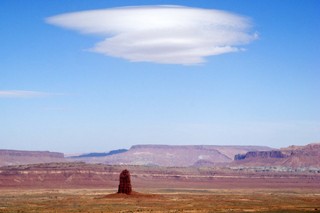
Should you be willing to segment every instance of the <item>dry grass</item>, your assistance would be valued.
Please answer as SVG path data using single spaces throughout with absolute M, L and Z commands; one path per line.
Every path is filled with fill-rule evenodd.
M 188 189 L 159 189 L 141 190 L 143 194 L 134 194 L 133 196 L 121 195 L 111 195 L 116 190 L 78 189 L 39 190 L 2 190 L 0 197 L 0 212 L 29 212 L 55 212 L 59 213 L 64 212 L 92 212 L 96 213 L 107 212 L 185 212 L 191 213 L 194 212 L 295 212 L 320 211 L 320 193 L 316 191 L 310 191 L 297 190 L 289 191 L 263 190 L 210 190 Z

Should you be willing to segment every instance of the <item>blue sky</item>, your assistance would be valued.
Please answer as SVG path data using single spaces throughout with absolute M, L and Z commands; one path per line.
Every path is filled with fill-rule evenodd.
M 187 144 L 238 145 L 265 145 L 273 147 L 282 147 L 294 144 L 301 145 L 320 141 L 320 24 L 320 3 L 315 0 L 302 1 L 286 0 L 240 1 L 236 0 L 218 1 L 118 1 L 77 0 L 63 1 L 35 1 L 1 0 L 0 5 L 0 62 L 0 149 L 44 150 L 70 152 L 106 151 L 119 148 L 127 148 L 135 144 Z M 240 50 L 223 54 L 199 57 L 206 62 L 187 64 L 181 64 L 181 58 L 172 57 L 172 63 L 152 61 L 133 62 L 127 59 L 132 55 L 117 57 L 98 53 L 91 48 L 105 39 L 106 35 L 80 33 L 76 30 L 62 27 L 55 23 L 48 23 L 48 18 L 63 14 L 74 12 L 128 6 L 144 6 L 177 5 L 193 8 L 213 9 L 227 11 L 250 20 L 247 43 L 234 44 Z M 160 50 L 151 46 L 150 55 Z M 215 36 L 216 29 L 209 29 Z M 197 34 L 190 31 L 190 36 Z M 202 36 L 201 31 L 197 35 Z

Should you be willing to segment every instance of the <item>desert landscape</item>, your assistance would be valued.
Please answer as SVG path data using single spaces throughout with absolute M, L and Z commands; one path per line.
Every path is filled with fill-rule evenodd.
M 205 189 L 201 190 L 195 189 L 139 189 L 144 194 L 132 195 L 114 195 L 115 189 L 94 189 L 62 189 L 50 190 L 46 189 L 28 190 L 1 190 L 0 201 L 0 212 L 93 212 L 97 213 L 106 212 L 201 212 L 298 212 L 318 212 L 319 208 L 320 198 L 319 191 L 313 190 L 288 190 L 266 189 L 237 190 L 226 189 L 222 190 L 216 189 Z
M 293 146 L 277 150 L 264 147 L 260 152 L 256 146 L 252 152 L 253 147 L 219 147 L 220 153 L 211 147 L 134 146 L 133 150 L 139 152 L 139 165 L 127 164 L 111 164 L 79 162 L 79 158 L 75 157 L 58 158 L 57 162 L 47 162 L 49 156 L 44 156 L 44 152 L 39 153 L 38 161 L 43 157 L 45 162 L 36 164 L 22 164 L 16 165 L 15 161 L 10 165 L 0 166 L 0 212 L 301 212 L 320 211 L 320 175 L 319 158 L 320 144 L 311 144 L 304 146 Z M 118 193 L 119 179 L 120 172 L 126 170 L 130 171 L 131 176 L 132 194 Z M 131 148 L 127 153 L 122 152 L 100 157 L 92 156 L 95 161 L 104 161 L 110 157 L 121 160 L 123 154 L 126 160 L 130 154 L 134 163 L 134 153 Z M 16 155 L 28 162 L 29 157 L 33 162 L 36 152 L 22 154 L 16 151 L 11 153 L 7 150 L 2 156 L 3 162 L 9 163 L 8 156 Z M 187 163 L 196 155 L 202 159 L 204 155 L 199 149 L 208 155 L 208 148 L 213 155 L 206 161 L 197 162 L 190 166 L 180 166 Z M 181 160 L 175 166 L 158 166 L 155 162 L 167 162 L 167 155 Z M 189 151 L 191 157 L 185 162 L 181 156 L 185 154 L 185 148 Z M 154 162 L 150 163 L 150 153 L 155 153 Z M 228 156 L 237 151 L 233 160 L 229 160 Z M 228 153 L 229 155 L 224 155 L 227 162 L 221 161 L 223 153 Z M 162 158 L 156 154 L 162 152 Z M 218 162 L 214 161 L 217 154 Z M 46 153 L 52 157 L 50 151 Z M 90 157 L 83 158 L 88 161 Z
M 41 1 L 37 0 L 0 0 L 0 204 L 0 213 L 133 213 L 137 212 L 162 213 L 271 212 L 275 213 L 320 212 L 320 27 L 320 1 L 264 0 L 255 1 L 233 0 L 134 0 L 104 0 Z

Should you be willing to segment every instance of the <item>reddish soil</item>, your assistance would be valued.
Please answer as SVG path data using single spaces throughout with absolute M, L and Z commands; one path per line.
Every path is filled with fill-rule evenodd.
M 88 212 L 92 213 L 111 212 L 155 212 L 159 213 L 166 212 L 183 212 L 194 213 L 225 212 L 288 212 L 294 213 L 301 212 L 319 212 L 320 206 L 320 196 L 319 191 L 305 190 L 225 190 L 218 190 L 178 189 L 172 188 L 170 189 L 155 189 L 147 191 L 142 194 L 125 195 L 111 194 L 112 190 L 83 189 L 77 190 L 73 189 L 45 190 L 20 190 L 2 190 L 0 196 L 0 213 L 19 212 L 40 212 L 50 213 L 63 212 Z
M 111 166 L 74 163 L 54 163 L 0 168 L 0 213 L 19 212 L 43 212 L 47 213 L 64 212 L 89 212 L 93 213 L 110 212 L 187 212 L 191 213 L 228 212 L 292 212 L 290 213 L 317 211 L 320 207 L 320 173 L 304 172 L 283 172 L 240 170 L 235 170 L 224 168 L 193 168 L 130 166 Z M 119 174 L 125 168 L 131 171 L 131 183 L 134 191 L 129 195 L 116 193 L 119 182 Z
M 305 188 L 307 189 L 320 188 L 320 173 L 316 172 L 269 171 L 261 170 L 256 171 L 248 169 L 240 169 L 236 170 L 225 168 L 201 168 L 187 167 L 183 168 L 175 167 L 157 167 L 135 166 L 110 166 L 89 164 L 73 163 L 54 163 L 52 164 L 44 164 L 23 166 L 5 167 L 0 168 L 0 188 L 76 188 L 96 188 L 105 187 L 110 188 L 119 186 L 119 174 L 124 169 L 130 170 L 131 174 L 131 181 L 133 189 L 137 188 L 192 188 L 215 189 L 238 189 L 271 188 L 275 189 L 284 188 L 292 188 L 296 189 Z
M 148 199 L 155 198 L 163 198 L 163 196 L 159 194 L 153 194 L 141 193 L 134 191 L 132 191 L 131 194 L 117 193 L 110 194 L 100 197 L 102 199 L 106 199 L 123 198 L 127 199 L 138 198 Z

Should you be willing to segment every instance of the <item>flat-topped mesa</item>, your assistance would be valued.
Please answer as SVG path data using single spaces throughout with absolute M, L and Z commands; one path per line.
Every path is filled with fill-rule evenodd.
M 41 151 L 30 151 L 14 150 L 10 150 L 0 149 L 0 156 L 7 157 L 38 157 L 36 158 L 43 157 L 60 158 L 64 158 L 64 154 L 62 153 L 57 152 Z
M 284 154 L 279 150 L 273 150 L 269 151 L 252 151 L 248 152 L 245 154 L 239 154 L 235 155 L 234 160 L 241 160 L 255 158 L 284 158 L 288 157 L 288 156 Z
M 120 183 L 118 189 L 118 193 L 129 194 L 127 195 L 131 194 L 132 190 L 130 175 L 130 172 L 127 170 L 123 170 L 120 174 Z

